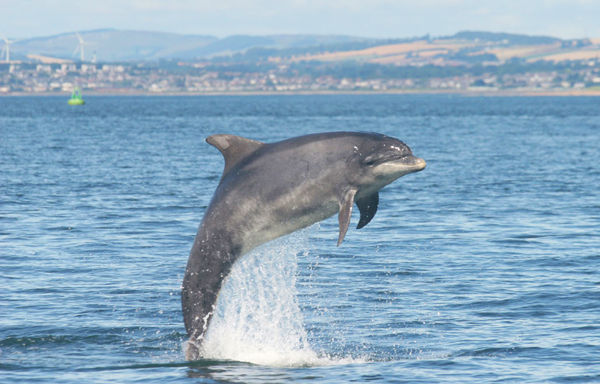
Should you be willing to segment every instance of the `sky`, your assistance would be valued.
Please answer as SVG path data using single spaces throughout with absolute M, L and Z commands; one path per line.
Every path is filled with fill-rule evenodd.
M 429 35 L 434 36 L 450 35 L 463 30 L 474 30 L 542 35 L 566 38 L 600 37 L 600 0 L 331 0 L 75 0 L 0 0 L 0 34 L 12 38 L 27 38 L 79 31 L 108 28 L 158 31 L 223 37 L 238 34 L 262 35 L 271 34 L 332 34 L 384 38 L 397 38 Z

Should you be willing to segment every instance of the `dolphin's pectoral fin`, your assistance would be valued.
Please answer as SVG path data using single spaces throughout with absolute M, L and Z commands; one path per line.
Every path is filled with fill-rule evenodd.
M 376 214 L 378 206 L 379 198 L 378 192 L 377 191 L 372 194 L 356 200 L 356 204 L 359 209 L 360 213 L 360 219 L 358 224 L 356 228 L 360 229 L 368 224 Z
M 206 142 L 216 147 L 223 155 L 225 159 L 225 165 L 223 175 L 227 173 L 229 170 L 243 159 L 251 154 L 265 144 L 261 142 L 233 135 L 225 134 L 210 135 L 206 140 Z
M 350 220 L 355 197 L 356 193 L 356 189 L 351 189 L 346 191 L 342 197 L 339 202 L 340 206 L 339 217 L 339 235 L 337 245 L 338 246 L 341 244 L 349 227 Z

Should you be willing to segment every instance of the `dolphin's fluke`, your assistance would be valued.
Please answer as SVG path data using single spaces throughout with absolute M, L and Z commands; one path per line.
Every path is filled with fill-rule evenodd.
M 223 154 L 225 161 L 225 165 L 223 175 L 225 175 L 232 167 L 264 145 L 264 143 L 234 135 L 222 134 L 210 135 L 206 140 L 206 142 L 214 146 Z
M 360 229 L 368 224 L 376 214 L 379 200 L 379 195 L 377 191 L 372 194 L 356 200 L 356 204 L 359 209 L 360 213 L 360 219 L 358 224 L 356 228 Z
M 339 235 L 337 245 L 338 246 L 341 244 L 349 227 L 350 220 L 355 197 L 357 190 L 355 189 L 350 189 L 345 193 L 340 201 L 339 222 Z

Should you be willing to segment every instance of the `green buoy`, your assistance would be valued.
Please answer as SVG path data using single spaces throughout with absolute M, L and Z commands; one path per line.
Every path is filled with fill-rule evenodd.
M 85 104 L 84 100 L 82 98 L 80 90 L 77 86 L 73 90 L 71 97 L 68 102 L 69 105 L 81 105 Z

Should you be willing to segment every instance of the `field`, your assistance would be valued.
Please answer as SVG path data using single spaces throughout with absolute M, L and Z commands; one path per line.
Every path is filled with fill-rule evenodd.
M 291 61 L 309 61 L 332 62 L 348 60 L 383 64 L 406 65 L 415 65 L 434 64 L 438 65 L 483 62 L 494 62 L 502 63 L 514 59 L 521 59 L 531 62 L 542 60 L 558 62 L 564 61 L 596 59 L 600 58 L 600 39 L 588 39 L 578 43 L 565 44 L 557 41 L 549 44 L 521 44 L 507 43 L 506 41 L 496 42 L 472 40 L 453 39 L 419 40 L 405 43 L 381 45 L 359 50 L 324 52 L 320 53 L 294 56 Z

